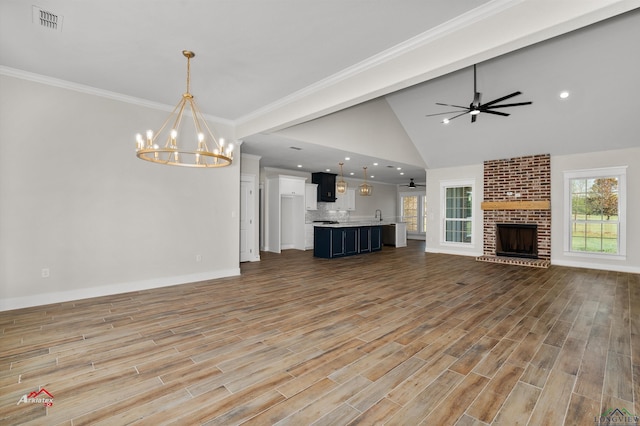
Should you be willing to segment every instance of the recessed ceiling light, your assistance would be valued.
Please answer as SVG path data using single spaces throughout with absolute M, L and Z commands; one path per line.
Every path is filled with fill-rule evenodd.
M 404 172 L 400 172 L 400 175 L 404 175 Z
M 569 95 L 570 95 L 568 91 L 563 91 L 561 92 L 560 92 L 559 96 L 561 99 L 565 99 L 569 97 Z
M 298 164 L 297 166 L 298 168 L 302 168 L 302 165 Z
M 350 175 L 353 176 L 354 174 L 354 172 L 350 172 Z
M 451 121 L 447 118 L 446 118 L 442 121 L 443 124 L 447 124 Z
M 378 163 L 376 162 L 373 163 L 374 166 L 378 166 Z
M 327 167 L 326 172 L 330 172 L 332 170 L 328 168 Z
M 401 167 L 397 167 L 397 170 L 401 170 L 402 168 Z
M 350 160 L 350 157 L 345 157 L 345 160 L 348 161 Z
M 373 175 L 371 175 L 370 178 L 372 178 L 372 179 L 376 177 Z

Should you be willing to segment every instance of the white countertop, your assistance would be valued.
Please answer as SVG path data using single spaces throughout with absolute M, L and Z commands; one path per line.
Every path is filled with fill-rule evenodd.
M 367 221 L 347 222 L 327 224 L 321 223 L 313 223 L 313 225 L 317 227 L 338 228 L 352 227 L 373 226 L 378 226 L 395 224 L 398 222 L 393 222 L 374 220 L 370 220 L 372 221 Z

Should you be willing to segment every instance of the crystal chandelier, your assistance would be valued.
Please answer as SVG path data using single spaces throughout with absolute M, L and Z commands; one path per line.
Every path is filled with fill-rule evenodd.
M 139 133 L 136 137 L 136 152 L 138 158 L 155 163 L 191 167 L 222 167 L 231 165 L 233 157 L 233 144 L 225 146 L 223 138 L 217 139 L 208 126 L 195 102 L 194 98 L 190 91 L 190 61 L 196 54 L 192 52 L 185 50 L 181 52 L 187 59 L 187 68 L 186 91 L 172 112 L 155 134 L 150 129 L 146 133 L 146 139 Z M 182 119 L 186 109 L 190 110 L 194 128 L 190 131 L 181 132 Z M 163 147 L 156 143 L 157 139 L 166 140 Z M 212 151 L 209 147 L 209 143 L 216 145 Z M 171 130 L 166 129 L 171 122 Z M 179 137 L 183 138 L 179 145 Z M 191 143 L 183 141 L 191 139 Z
M 371 185 L 367 184 L 367 173 L 366 175 L 367 166 L 363 167 L 364 171 L 364 182 L 360 185 L 359 186 L 359 192 L 361 196 L 368 196 L 372 195 L 372 189 L 373 189 Z
M 343 194 L 345 193 L 347 188 L 347 184 L 344 180 L 343 175 L 343 162 L 339 162 L 340 170 L 340 180 L 337 181 L 336 186 L 337 193 Z

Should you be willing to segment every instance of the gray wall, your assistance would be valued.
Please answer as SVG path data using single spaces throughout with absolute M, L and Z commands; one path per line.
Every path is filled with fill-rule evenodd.
M 591 153 L 556 156 L 551 156 L 551 205 L 552 225 L 551 264 L 640 273 L 640 221 L 637 216 L 640 206 L 640 147 L 596 152 Z M 607 256 L 591 257 L 564 253 L 563 248 L 564 236 L 567 232 L 566 205 L 564 198 L 564 171 L 570 171 L 614 167 L 627 166 L 627 210 L 626 259 L 613 259 Z M 432 169 L 427 171 L 427 218 L 426 251 L 476 256 L 482 255 L 482 211 L 480 207 L 483 191 L 483 164 L 451 168 Z M 476 183 L 474 206 L 474 215 L 473 246 L 459 246 L 441 243 L 442 228 L 441 223 L 441 204 L 440 181 L 456 179 L 474 179 Z
M 167 112 L 67 89 L 0 75 L 0 249 L 0 310 L 8 309 L 239 274 L 238 220 L 240 168 L 237 164 L 221 169 L 197 169 L 163 166 L 136 159 L 134 145 L 135 134 L 148 128 L 157 129 L 167 116 Z M 213 125 L 227 141 L 234 141 L 231 129 Z M 41 277 L 44 268 L 49 269 L 49 277 Z
M 640 148 L 625 149 L 596 152 L 596 153 L 555 156 L 551 158 L 552 183 L 551 187 L 552 195 L 552 263 L 562 265 L 614 270 L 640 273 L 640 220 L 638 216 L 640 209 Z M 587 258 L 574 254 L 566 254 L 563 250 L 564 235 L 568 233 L 568 225 L 565 215 L 568 207 L 564 201 L 564 171 L 570 171 L 614 167 L 627 166 L 627 181 L 626 259 L 612 259 L 605 256 L 600 256 L 596 258 Z

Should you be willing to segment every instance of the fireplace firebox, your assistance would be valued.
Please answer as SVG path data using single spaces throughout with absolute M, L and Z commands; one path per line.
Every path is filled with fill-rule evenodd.
M 503 223 L 501 224 L 496 224 L 496 255 L 536 259 L 538 258 L 537 233 L 537 224 L 525 224 Z

